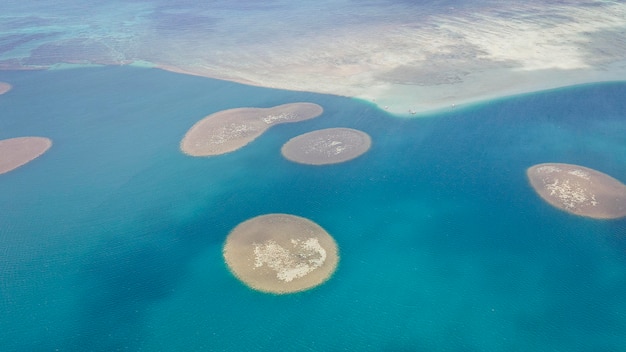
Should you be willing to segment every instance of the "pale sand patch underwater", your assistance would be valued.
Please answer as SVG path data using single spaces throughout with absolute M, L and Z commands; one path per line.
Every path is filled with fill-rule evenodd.
M 608 175 L 592 169 L 576 165 L 557 163 L 545 163 L 532 166 L 526 171 L 531 185 L 538 194 L 547 202 L 553 206 L 573 214 L 599 219 L 612 219 L 626 216 L 626 185 Z
M 293 103 L 267 108 L 240 108 L 221 111 L 210 115 L 199 121 L 190 128 L 180 143 L 180 149 L 186 154 L 193 156 L 207 156 L 218 155 L 234 151 L 250 143 L 272 126 L 277 124 L 297 122 L 317 117 L 323 113 L 323 108 L 317 104 L 309 103 Z
M 282 146 L 281 151 L 282 155 L 287 159 L 298 163 L 314 165 L 321 165 L 341 163 L 358 157 L 368 151 L 371 146 L 371 137 L 364 132 L 358 130 L 347 128 L 329 128 L 310 132 L 295 137 L 291 139 Z
M 1 95 L 11 90 L 12 86 L 9 84 L 5 82 L 0 82 L 0 95 Z
M 52 143 L 51 139 L 40 137 L 19 137 L 15 138 L 0 140 L 0 174 L 4 174 L 30 162 L 43 154 L 51 147 Z
M 223 250 L 224 257 L 229 268 L 235 276 L 248 286 L 259 291 L 281 294 L 297 292 L 309 289 L 319 285 L 327 280 L 335 271 L 339 259 L 337 246 L 334 240 L 325 230 L 315 223 L 305 218 L 287 214 L 267 214 L 250 219 L 236 226 L 227 237 Z

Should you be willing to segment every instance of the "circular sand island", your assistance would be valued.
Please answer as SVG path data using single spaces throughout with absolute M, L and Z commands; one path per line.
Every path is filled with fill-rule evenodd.
M 278 294 L 292 293 L 309 289 L 319 285 L 327 280 L 334 272 L 338 263 L 338 249 L 334 240 L 325 230 L 315 223 L 305 218 L 286 214 L 268 214 L 249 219 L 235 227 L 227 237 L 223 250 L 223 254 L 228 267 L 237 278 L 250 287 L 260 291 Z
M 40 137 L 19 137 L 4 140 L 0 140 L 0 174 L 6 173 L 15 169 L 35 159 L 43 154 L 51 147 L 52 143 L 51 139 Z
M 577 165 L 554 163 L 546 163 L 532 166 L 527 171 L 527 175 L 532 186 L 539 195 L 550 204 L 558 208 L 577 215 L 600 219 L 612 219 L 626 216 L 626 186 L 612 177 L 598 171 Z
M 221 111 L 210 115 L 199 121 L 188 130 L 180 144 L 180 149 L 186 154 L 193 156 L 207 156 L 218 155 L 234 151 L 246 145 L 261 135 L 272 126 L 277 124 L 302 121 L 322 115 L 323 108 L 317 104 L 309 103 L 292 103 L 268 108 L 240 108 Z
M 364 132 L 358 130 L 346 128 L 330 128 L 306 133 L 293 138 L 283 145 L 281 149 L 282 155 L 287 159 L 298 163 L 314 165 L 320 165 L 340 163 L 353 159 L 368 151 L 371 146 L 371 139 L 369 135 Z
M 11 90 L 12 86 L 9 84 L 4 82 L 0 82 L 0 95 L 1 95 Z

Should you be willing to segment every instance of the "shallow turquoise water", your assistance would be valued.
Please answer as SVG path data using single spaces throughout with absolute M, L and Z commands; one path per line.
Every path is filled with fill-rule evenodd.
M 2 72 L 0 80 L 12 83 L 15 89 L 0 97 L 0 139 L 28 135 L 48 136 L 55 142 L 48 154 L 0 178 L 0 344 L 2 351 L 156 351 L 335 350 L 384 351 L 616 351 L 626 345 L 626 220 L 600 221 L 568 215 L 543 203 L 526 183 L 525 168 L 540 162 L 568 162 L 594 168 L 626 182 L 626 84 L 590 85 L 505 99 L 412 120 L 394 118 L 364 102 L 332 96 L 265 89 L 148 69 L 112 67 L 105 68 L 31 72 Z M 254 292 L 235 280 L 223 264 L 220 248 L 229 230 L 248 217 L 280 211 L 310 218 L 335 236 L 342 257 L 337 272 L 326 284 L 310 291 L 283 297 Z M 311 101 L 326 108 L 322 117 L 300 123 L 276 126 L 244 149 L 217 158 L 192 158 L 179 153 L 178 143 L 191 124 L 214 111 L 243 106 L 266 107 L 297 101 Z M 314 167 L 290 163 L 280 156 L 280 145 L 298 134 L 326 127 L 352 127 L 372 135 L 373 148 L 362 157 L 340 165 Z

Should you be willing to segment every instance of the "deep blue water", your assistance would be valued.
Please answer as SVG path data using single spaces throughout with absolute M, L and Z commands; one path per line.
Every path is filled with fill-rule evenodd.
M 15 89 L 0 97 L 0 139 L 29 135 L 48 136 L 55 143 L 46 155 L 0 178 L 0 351 L 341 351 L 619 351 L 626 343 L 626 220 L 600 221 L 569 215 L 545 204 L 526 183 L 525 168 L 540 162 L 566 162 L 598 169 L 626 183 L 626 83 L 582 86 L 500 100 L 417 119 L 397 119 L 364 102 L 333 96 L 266 89 L 148 69 L 109 67 L 101 68 L 29 72 L 1 72 L 0 80 L 12 83 Z M 310 218 L 334 236 L 341 250 L 338 270 L 326 284 L 306 292 L 278 297 L 250 290 L 229 274 L 221 255 L 221 246 L 229 230 L 249 217 L 280 211 Z M 268 107 L 302 100 L 322 105 L 326 112 L 315 120 L 277 126 L 243 149 L 217 158 L 191 158 L 179 152 L 178 143 L 191 124 L 211 113 L 233 107 Z M 280 157 L 280 145 L 298 134 L 326 127 L 352 127 L 371 134 L 373 148 L 362 157 L 343 164 L 321 167 L 294 164 Z

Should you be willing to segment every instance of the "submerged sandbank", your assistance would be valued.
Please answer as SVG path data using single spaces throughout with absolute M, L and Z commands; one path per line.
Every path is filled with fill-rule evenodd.
M 11 90 L 12 88 L 13 87 L 9 84 L 5 82 L 0 82 L 0 95 L 1 95 Z
M 339 259 L 337 246 L 334 240 L 325 230 L 315 223 L 305 218 L 287 214 L 267 214 L 250 219 L 236 226 L 229 234 L 224 245 L 223 254 L 227 265 L 234 275 L 245 284 L 254 289 L 265 292 L 280 294 L 292 293 L 309 289 L 319 285 L 327 280 L 335 271 Z
M 545 163 L 532 166 L 526 171 L 531 185 L 541 198 L 553 206 L 573 214 L 598 219 L 612 219 L 626 216 L 626 185 L 610 176 L 595 170 L 578 165 L 555 163 Z
M 0 174 L 3 174 L 13 170 L 35 159 L 43 154 L 51 147 L 52 143 L 51 139 L 40 137 L 18 137 L 16 138 L 0 140 Z
M 347 128 L 329 128 L 326 129 L 314 131 L 297 136 L 291 139 L 282 146 L 281 151 L 282 155 L 288 160 L 303 164 L 318 165 L 332 164 L 344 162 L 358 157 L 368 151 L 371 146 L 371 137 L 366 133 L 358 130 Z
M 292 103 L 268 108 L 240 108 L 221 111 L 210 115 L 199 121 L 190 128 L 180 143 L 180 149 L 186 154 L 193 156 L 205 156 L 218 155 L 234 151 L 246 145 L 258 137 L 273 125 L 284 123 L 298 122 L 316 117 L 323 113 L 323 108 L 317 104 L 309 103 Z

